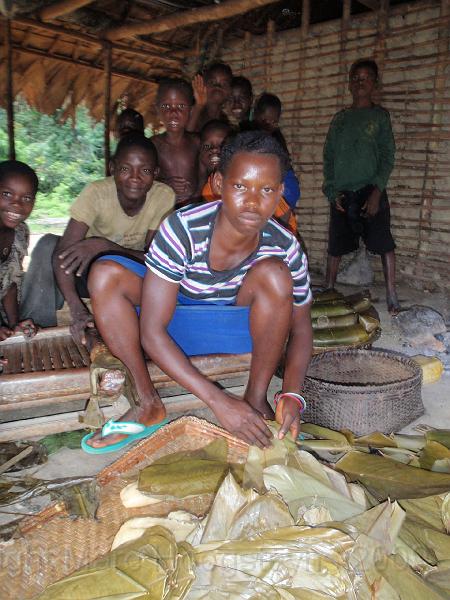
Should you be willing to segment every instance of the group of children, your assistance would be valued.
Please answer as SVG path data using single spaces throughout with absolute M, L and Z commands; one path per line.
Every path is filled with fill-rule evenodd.
M 71 330 L 76 340 L 84 344 L 88 328 L 96 326 L 111 352 L 127 366 L 134 380 L 140 402 L 120 419 L 82 442 L 87 452 L 100 453 L 115 450 L 154 431 L 165 419 L 165 409 L 151 381 L 145 363 L 145 354 L 171 377 L 210 406 L 221 425 L 248 442 L 267 447 L 271 434 L 264 421 L 275 416 L 267 400 L 267 388 L 284 351 L 286 356 L 282 390 L 277 394 L 275 415 L 280 424 L 280 438 L 290 430 L 297 437 L 304 403 L 301 391 L 312 348 L 310 309 L 311 297 L 307 261 L 296 236 L 297 228 L 293 211 L 299 196 L 299 187 L 280 128 L 281 102 L 272 93 L 260 96 L 252 110 L 253 94 L 249 79 L 233 76 L 230 68 L 221 62 L 212 64 L 190 84 L 182 79 L 164 79 L 157 89 L 156 110 L 165 132 L 145 138 L 143 117 L 131 108 L 122 112 L 117 121 L 118 146 L 110 165 L 111 177 L 87 185 L 71 207 L 70 220 L 62 237 L 48 234 L 37 243 L 21 287 L 21 263 L 27 247 L 28 231 L 24 222 L 32 210 L 38 183 L 34 170 L 16 160 L 0 163 L 0 288 L 5 323 L 0 330 L 0 340 L 20 331 L 33 335 L 35 322 L 42 327 L 56 325 L 56 311 L 66 299 L 72 318 Z M 253 352 L 249 379 L 243 401 L 218 388 L 196 370 L 187 357 L 197 354 Z M 339 147 L 339 125 L 335 136 L 326 138 L 326 191 L 335 211 L 339 211 L 339 193 L 348 188 L 329 187 L 339 169 L 332 152 Z M 369 129 L 370 118 L 359 127 L 376 145 L 377 130 Z M 350 91 L 356 74 L 367 82 L 368 66 L 351 71 Z M 372 181 L 375 191 L 388 179 Z M 92 314 L 82 299 L 91 297 Z M 375 211 L 375 200 L 370 200 L 370 209 Z

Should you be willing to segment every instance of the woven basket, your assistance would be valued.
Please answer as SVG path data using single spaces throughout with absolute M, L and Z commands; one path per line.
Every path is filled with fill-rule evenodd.
M 183 417 L 162 428 L 151 437 L 143 441 L 98 474 L 97 481 L 100 487 L 100 501 L 96 520 L 80 518 L 69 519 L 63 505 L 55 503 L 37 515 L 23 520 L 21 526 L 22 537 L 0 545 L 0 600 L 26 600 L 34 597 L 48 586 L 109 552 L 115 535 L 123 523 L 132 517 L 153 516 L 163 516 L 174 510 L 185 510 L 197 515 L 204 515 L 209 509 L 214 497 L 210 494 L 169 502 L 164 502 L 140 508 L 124 508 L 120 499 L 120 492 L 135 474 L 158 458 L 175 452 L 195 450 L 222 436 L 227 439 L 230 462 L 245 462 L 249 446 L 217 426 L 193 417 Z
M 359 436 L 378 431 L 388 434 L 399 430 L 424 413 L 421 395 L 421 386 L 422 372 L 416 363 L 408 358 L 384 351 L 372 350 L 348 350 L 344 351 L 332 351 L 313 357 L 305 380 L 304 395 L 308 403 L 303 417 L 305 421 L 337 430 L 346 428 Z

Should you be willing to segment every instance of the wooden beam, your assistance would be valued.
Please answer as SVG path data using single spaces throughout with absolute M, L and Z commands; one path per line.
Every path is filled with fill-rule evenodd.
M 166 16 L 134 24 L 115 27 L 110 29 L 105 32 L 105 37 L 111 40 L 131 37 L 137 35 L 144 35 L 164 32 L 194 24 L 224 19 L 238 14 L 242 14 L 263 6 L 271 4 L 278 0 L 229 0 L 218 5 L 207 6 L 179 12 Z
M 380 7 L 380 0 L 358 0 L 360 4 L 361 4 L 375 11 L 379 9 Z
M 162 60 L 179 61 L 189 54 L 189 50 L 179 46 L 160 41 L 147 42 L 139 39 L 140 48 L 118 44 L 113 44 L 113 50 L 125 50 L 128 52 L 143 56 L 151 56 L 156 57 Z M 22 18 L 17 18 L 12 21 L 13 25 L 15 24 L 38 29 L 62 35 L 97 46 L 102 46 L 102 40 L 98 37 L 92 36 L 88 34 L 52 24 L 44 23 L 32 19 Z M 161 56 L 160 49 L 167 50 L 172 53 L 172 57 Z
M 111 43 L 105 40 L 104 45 L 104 75 L 105 79 L 104 84 L 104 161 L 105 163 L 104 168 L 106 178 L 110 175 L 109 165 L 110 161 L 110 122 L 111 100 L 111 89 L 112 67 L 112 54 Z
M 45 21 L 47 20 L 51 20 L 68 13 L 74 12 L 75 10 L 93 2 L 93 0 L 61 0 L 61 1 L 53 3 L 41 9 L 38 14 L 41 19 Z
M 12 53 L 11 26 L 10 19 L 6 20 L 5 33 L 6 66 L 6 81 L 7 103 L 7 123 L 8 133 L 9 151 L 8 155 L 10 160 L 15 160 L 15 154 L 14 123 L 14 105 L 13 76 Z

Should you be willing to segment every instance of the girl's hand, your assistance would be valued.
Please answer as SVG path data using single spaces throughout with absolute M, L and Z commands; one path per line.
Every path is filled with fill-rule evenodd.
M 0 326 L 0 341 L 1 341 L 5 340 L 13 335 L 13 330 L 12 330 L 6 326 L 2 326 L 4 325 Z
M 275 418 L 277 422 L 281 425 L 278 435 L 278 439 L 283 439 L 288 431 L 290 430 L 294 441 L 296 440 L 300 432 L 300 425 L 301 415 L 298 402 L 291 398 L 285 396 L 280 398 L 276 407 Z
M 38 328 L 34 323 L 32 319 L 25 319 L 17 324 L 14 329 L 14 334 L 23 334 L 25 337 L 30 338 L 34 337 L 36 335 Z
M 195 104 L 201 106 L 205 106 L 207 102 L 207 89 L 203 79 L 202 75 L 198 74 L 192 79 L 192 85 L 194 94 Z

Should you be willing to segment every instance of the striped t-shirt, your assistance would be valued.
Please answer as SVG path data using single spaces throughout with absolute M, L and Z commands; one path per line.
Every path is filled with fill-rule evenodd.
M 210 245 L 216 217 L 222 205 L 221 201 L 199 205 L 190 205 L 176 211 L 163 221 L 146 255 L 146 265 L 153 272 L 164 279 L 180 284 L 180 292 L 191 299 L 230 304 L 234 303 L 245 275 L 254 264 L 268 257 L 278 257 L 289 267 L 293 280 L 293 288 L 294 304 L 301 305 L 311 300 L 311 295 L 307 259 L 295 237 L 271 218 L 261 232 L 260 243 L 255 251 L 234 268 L 222 271 L 214 271 L 209 264 Z

